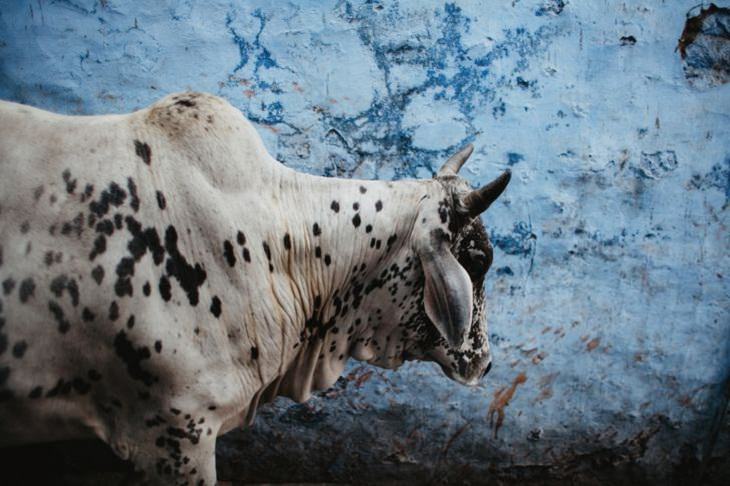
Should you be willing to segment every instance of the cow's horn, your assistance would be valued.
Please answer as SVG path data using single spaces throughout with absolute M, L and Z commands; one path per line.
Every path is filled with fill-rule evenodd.
M 494 180 L 486 185 L 469 193 L 463 198 L 462 203 L 469 216 L 474 217 L 482 213 L 498 198 L 507 186 L 511 177 L 511 171 L 508 169 Z
M 452 176 L 457 174 L 460 169 L 470 156 L 474 149 L 473 144 L 468 144 L 468 145 L 448 159 L 438 172 L 437 176 Z

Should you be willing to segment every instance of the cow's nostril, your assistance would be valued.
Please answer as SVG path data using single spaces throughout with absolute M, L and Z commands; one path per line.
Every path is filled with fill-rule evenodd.
M 491 369 L 492 365 L 492 364 L 491 360 L 485 369 L 482 375 L 482 378 L 488 374 Z

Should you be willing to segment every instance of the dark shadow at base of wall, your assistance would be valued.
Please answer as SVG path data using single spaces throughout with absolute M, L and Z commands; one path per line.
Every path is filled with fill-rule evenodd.
M 675 466 L 674 470 L 660 480 L 654 479 L 639 463 L 631 461 L 618 465 L 611 461 L 604 461 L 599 454 L 569 465 L 505 467 L 488 473 L 482 469 L 460 465 L 451 470 L 447 467 L 442 477 L 434 477 L 433 472 L 421 466 L 414 468 L 398 464 L 369 466 L 363 463 L 360 478 L 302 477 L 296 470 L 287 471 L 287 465 L 283 458 L 269 458 L 257 471 L 235 477 L 220 477 L 224 484 L 236 485 L 270 483 L 281 484 L 284 477 L 289 477 L 288 484 L 370 484 L 395 485 L 418 484 L 453 484 L 455 480 L 460 484 L 473 484 L 543 486 L 582 485 L 649 485 L 654 484 L 671 485 L 724 486 L 730 483 L 730 457 L 716 457 L 709 462 L 702 483 L 696 482 L 700 461 L 689 459 Z M 125 484 L 133 472 L 130 464 L 117 458 L 106 445 L 99 441 L 75 441 L 0 449 L 0 482 L 5 486 L 57 485 L 62 486 L 87 486 L 103 484 L 109 486 Z M 275 475 L 266 475 L 262 470 L 276 471 Z

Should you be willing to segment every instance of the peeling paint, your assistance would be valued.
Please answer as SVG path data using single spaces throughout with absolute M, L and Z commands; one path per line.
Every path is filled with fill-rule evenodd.
M 730 78 L 730 8 L 719 7 L 712 2 L 705 9 L 703 5 L 694 7 L 687 12 L 687 18 L 684 29 L 677 43 L 677 48 L 682 59 L 685 75 L 690 84 L 695 87 L 704 88 L 726 83 Z M 691 14 L 699 7 L 697 15 Z

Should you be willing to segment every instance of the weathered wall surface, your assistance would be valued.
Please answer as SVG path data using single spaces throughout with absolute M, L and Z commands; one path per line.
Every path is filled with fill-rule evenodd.
M 478 185 L 508 166 L 514 170 L 509 192 L 484 217 L 496 248 L 494 266 L 488 278 L 490 332 L 496 365 L 484 384 L 469 390 L 449 381 L 430 364 L 410 364 L 395 373 L 355 364 L 335 388 L 300 406 L 284 400 L 264 409 L 252 430 L 231 433 L 218 449 L 222 478 L 326 480 L 495 478 L 561 477 L 619 465 L 617 471 L 654 477 L 698 464 L 730 370 L 730 233 L 727 228 L 730 197 L 730 87 L 727 83 L 727 17 L 715 19 L 705 43 L 675 51 L 688 12 L 698 1 L 523 0 L 443 3 L 434 1 L 290 1 L 137 2 L 130 0 L 5 1 L 0 4 L 0 97 L 70 114 L 113 113 L 137 109 L 172 91 L 189 89 L 213 92 L 227 98 L 257 124 L 269 150 L 282 162 L 301 171 L 343 177 L 392 179 L 430 176 L 448 154 L 470 141 L 478 148 L 463 173 Z M 727 418 L 714 449 L 715 465 L 729 454 Z

